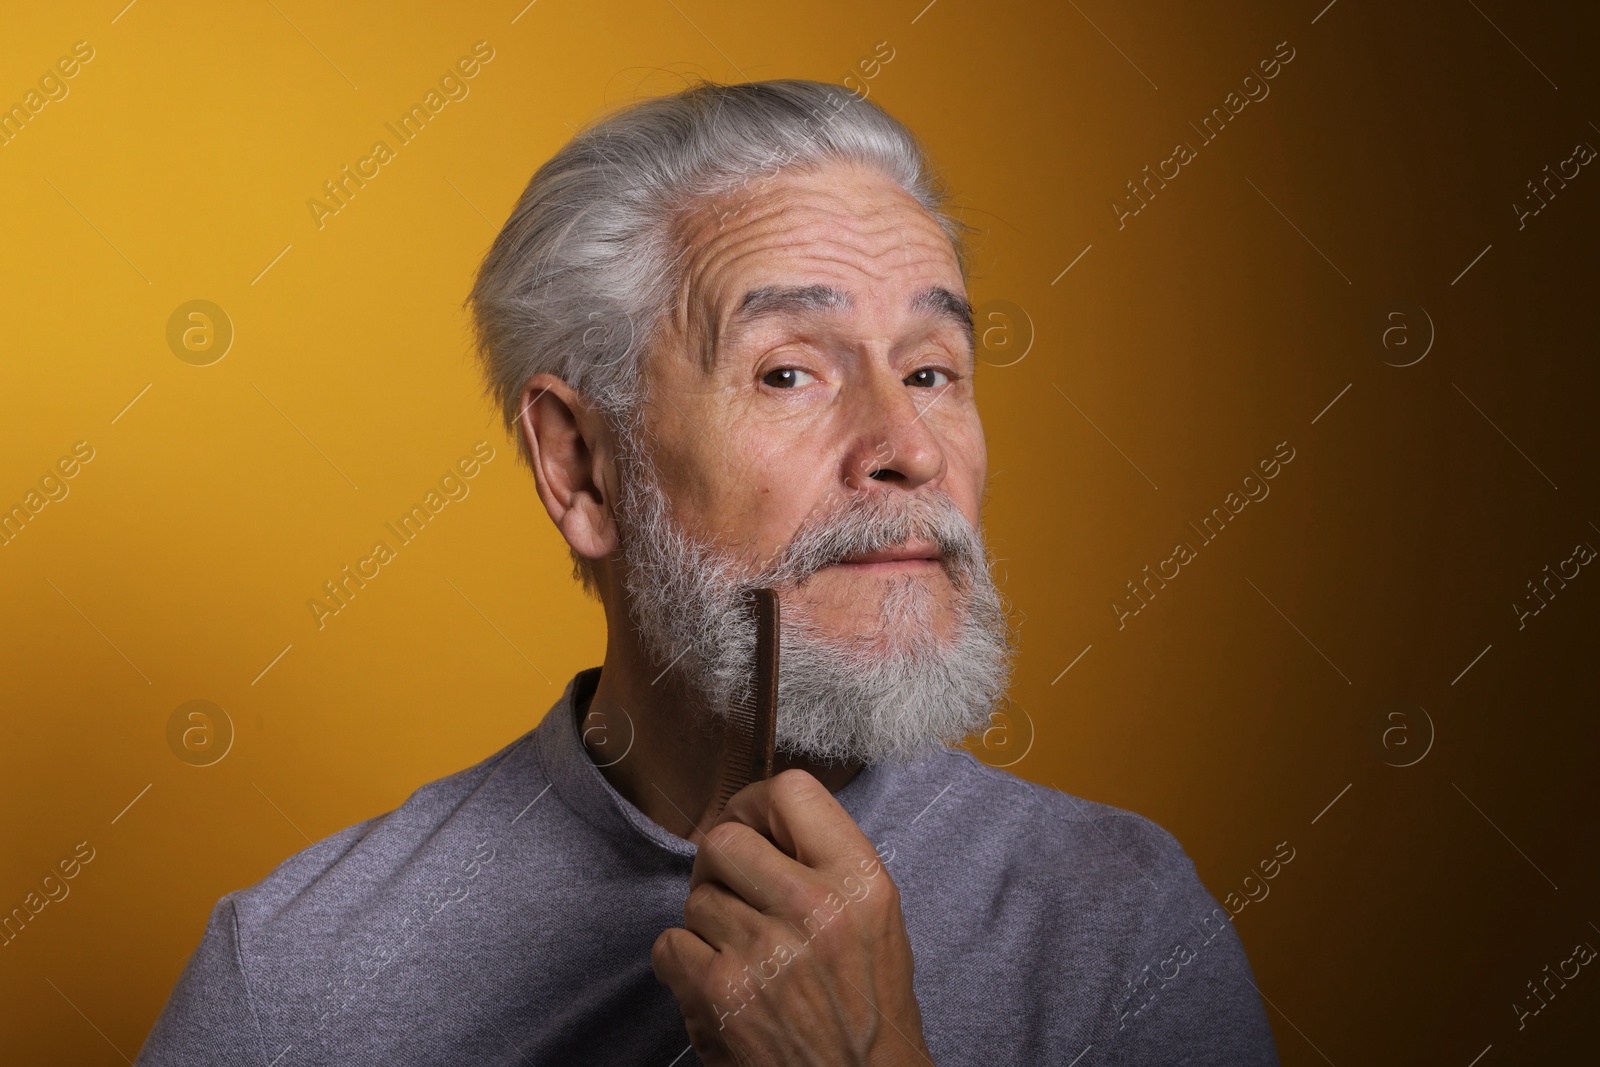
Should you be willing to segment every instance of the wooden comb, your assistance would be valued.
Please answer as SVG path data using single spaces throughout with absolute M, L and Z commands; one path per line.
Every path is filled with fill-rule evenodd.
M 723 751 L 722 776 L 713 823 L 733 796 L 746 785 L 772 777 L 774 767 L 779 655 L 779 610 L 777 592 L 769 587 L 754 590 L 746 606 L 755 624 L 756 635 L 752 687 L 734 700 L 729 719 L 729 728 Z

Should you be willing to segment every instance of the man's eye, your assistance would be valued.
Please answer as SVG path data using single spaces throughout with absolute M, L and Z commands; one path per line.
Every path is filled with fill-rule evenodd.
M 932 368 L 920 368 L 905 379 L 905 384 L 926 388 L 932 388 L 949 383 L 949 375 L 942 371 Z
M 793 388 L 803 384 L 808 380 L 812 380 L 812 376 L 808 372 L 795 368 L 786 367 L 776 369 L 767 373 L 762 380 L 768 386 L 781 389 Z

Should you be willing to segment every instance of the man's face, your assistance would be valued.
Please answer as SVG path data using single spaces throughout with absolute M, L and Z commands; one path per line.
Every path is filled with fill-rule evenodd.
M 804 523 L 862 495 L 945 496 L 977 527 L 986 468 L 986 449 L 973 391 L 973 357 L 964 286 L 951 241 L 932 217 L 892 181 L 864 168 L 838 163 L 814 172 L 753 184 L 703 211 L 686 232 L 686 279 L 662 340 L 646 367 L 655 467 L 677 523 L 693 540 L 713 544 L 759 569 L 778 557 Z M 956 626 L 956 588 L 936 545 L 915 541 L 894 550 L 823 567 L 784 594 L 785 606 L 836 637 L 877 634 L 891 587 L 924 584 L 936 638 L 946 638 Z

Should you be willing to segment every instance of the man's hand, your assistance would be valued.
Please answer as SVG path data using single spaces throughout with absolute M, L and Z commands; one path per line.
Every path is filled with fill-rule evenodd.
M 698 850 L 685 909 L 685 928 L 667 928 L 652 945 L 655 977 L 677 998 L 693 1045 L 708 1067 L 816 1064 L 828 1067 L 930 1064 L 912 984 L 913 960 L 895 885 L 882 867 L 875 848 L 825 786 L 804 770 L 790 769 L 736 793 Z

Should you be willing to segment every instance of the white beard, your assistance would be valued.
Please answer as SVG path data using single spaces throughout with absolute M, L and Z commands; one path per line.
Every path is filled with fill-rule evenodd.
M 744 605 L 748 590 L 765 586 L 780 590 L 780 659 L 776 750 L 822 763 L 912 761 L 984 729 L 1008 688 L 1014 651 L 1006 608 L 989 574 L 990 559 L 981 536 L 947 495 L 886 491 L 851 495 L 842 506 L 809 519 L 772 564 L 758 568 L 711 544 L 695 541 L 674 520 L 651 457 L 637 446 L 638 430 L 622 433 L 622 487 L 616 508 L 628 612 L 649 658 L 674 676 L 671 683 L 725 724 L 735 699 L 750 692 L 756 628 Z M 937 637 L 938 595 L 925 578 L 909 575 L 882 580 L 883 598 L 878 627 L 869 632 L 838 634 L 821 630 L 795 597 L 783 595 L 820 568 L 856 554 L 894 547 L 914 538 L 938 545 L 954 591 L 956 617 L 950 638 Z

